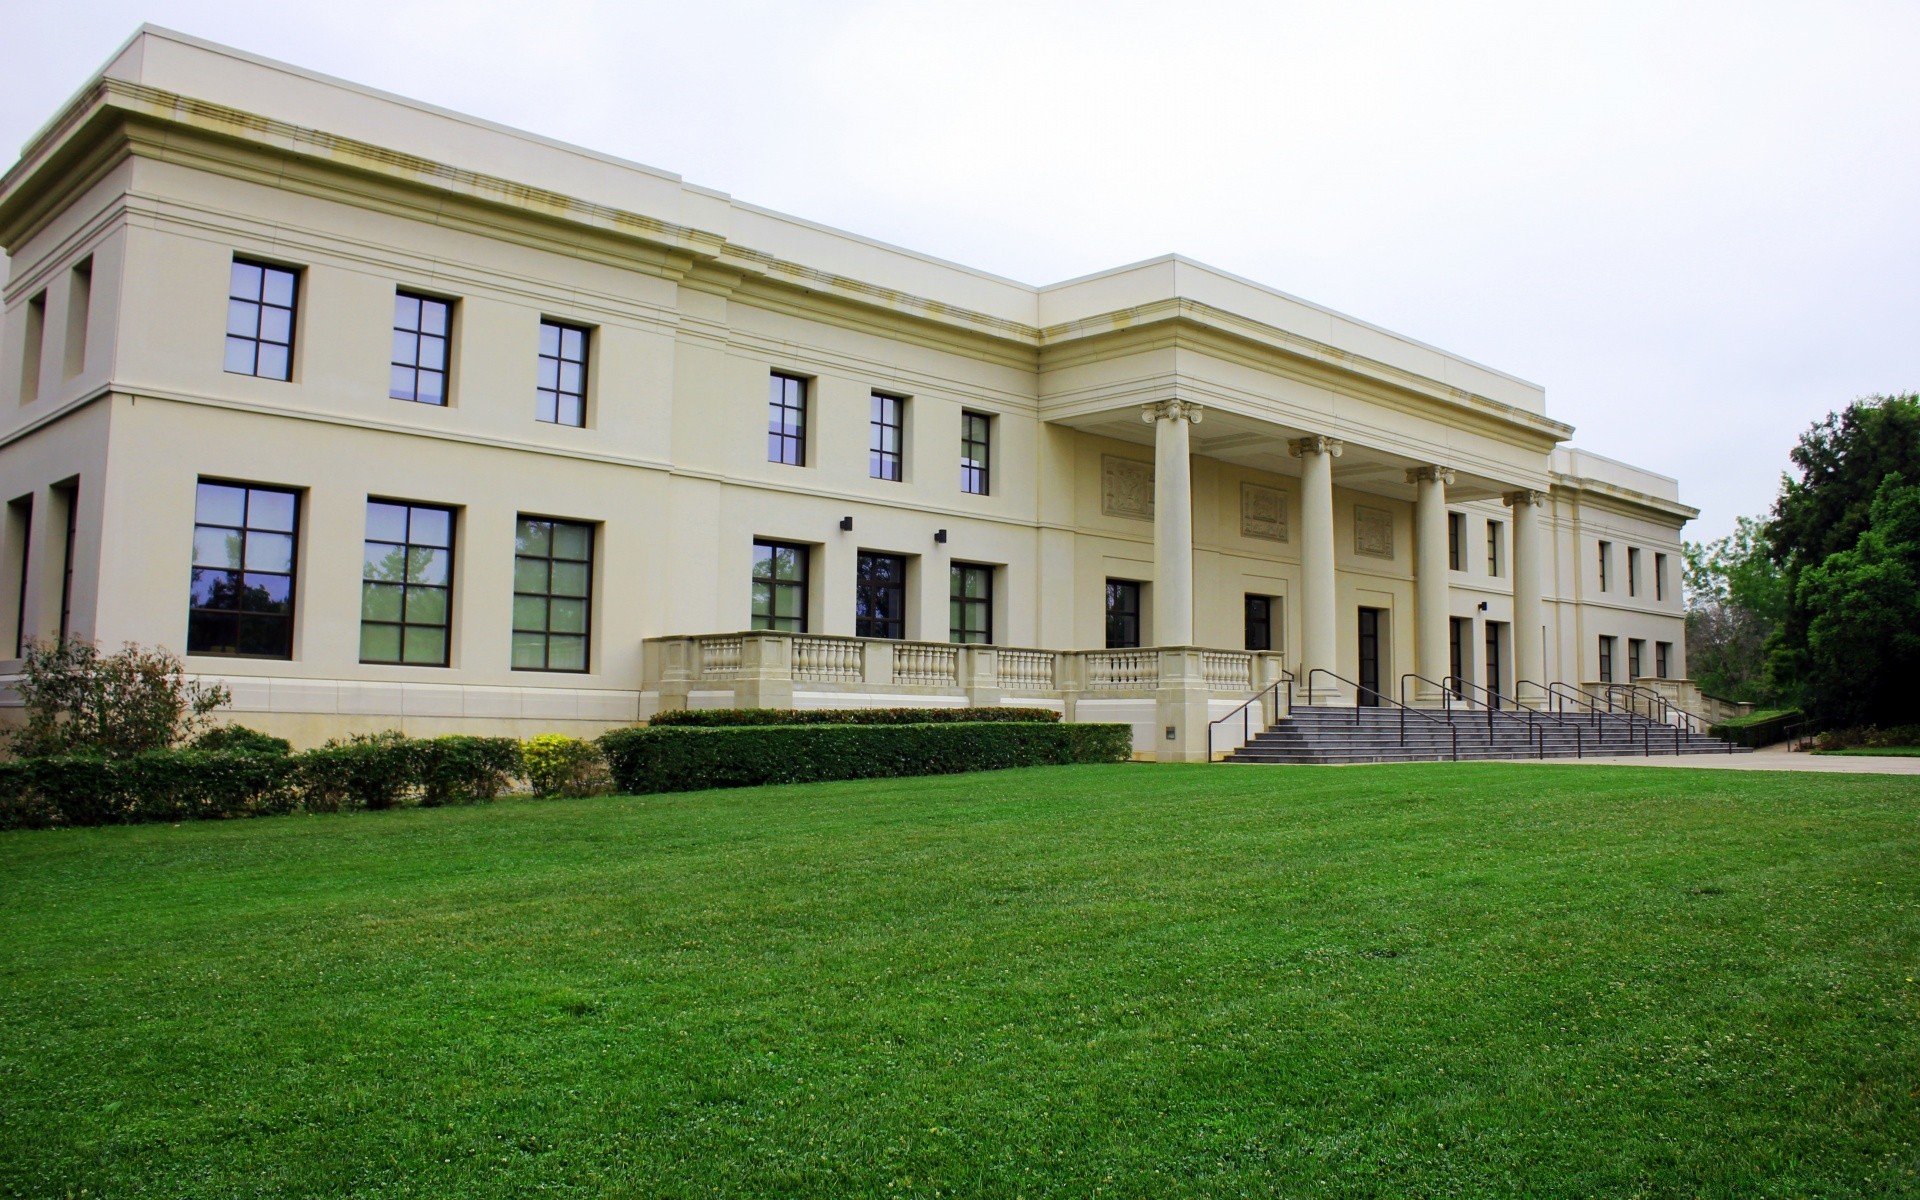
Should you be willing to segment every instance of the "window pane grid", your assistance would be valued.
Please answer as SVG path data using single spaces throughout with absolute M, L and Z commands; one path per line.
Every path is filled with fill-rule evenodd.
M 584 419 L 589 331 L 585 328 L 543 319 L 540 329 L 540 349 L 537 388 L 537 419 L 542 422 L 578 427 L 584 427 Z
M 449 508 L 373 500 L 369 501 L 363 567 L 361 662 L 445 666 L 449 663 L 454 511 Z
M 442 406 L 447 403 L 447 384 L 451 306 L 450 302 L 399 291 L 396 295 L 390 378 L 390 398 Z
M 197 490 L 187 653 L 291 659 L 299 495 L 291 491 L 201 480 Z
M 856 636 L 897 640 L 905 637 L 904 620 L 906 605 L 905 560 L 903 556 L 862 552 L 858 559 L 856 586 Z
M 962 412 L 961 485 L 963 493 L 979 495 L 989 495 L 990 477 L 990 442 L 991 418 L 983 413 Z
M 518 523 L 515 558 L 512 657 L 513 669 L 572 672 L 589 670 L 593 528 L 591 524 L 521 517 Z
M 1108 579 L 1106 587 L 1106 608 L 1107 648 L 1132 648 L 1140 645 L 1140 586 L 1138 582 Z
M 954 563 L 950 572 L 950 641 L 963 644 L 991 644 L 993 640 L 992 621 L 992 593 L 993 567 L 985 565 Z
M 809 552 L 806 546 L 760 540 L 755 540 L 752 578 L 752 628 L 798 633 L 807 631 Z
M 903 477 L 903 417 L 904 401 L 898 398 L 876 393 L 871 396 L 870 433 L 870 476 L 877 479 L 901 481 Z
M 231 265 L 224 366 L 227 372 L 285 381 L 290 379 L 295 310 L 297 295 L 297 273 L 288 269 L 269 266 L 236 258 Z
M 807 390 L 807 381 L 798 377 L 774 373 L 770 381 L 768 444 L 768 460 L 777 464 L 805 466 L 805 433 Z

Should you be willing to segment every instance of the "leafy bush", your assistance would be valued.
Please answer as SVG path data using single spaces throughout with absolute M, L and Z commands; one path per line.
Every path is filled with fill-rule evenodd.
M 1821 750 L 1852 749 L 1880 749 L 1920 745 L 1920 725 L 1904 725 L 1884 728 L 1852 728 L 1828 731 L 1820 734 L 1817 740 L 1817 748 Z
M 1805 722 L 1804 715 L 1796 709 L 1774 711 L 1755 717 L 1738 718 L 1710 726 L 1709 734 L 1741 746 L 1757 748 L 1777 743 L 1786 739 L 1793 728 Z
M 491 801 L 519 775 L 521 762 L 520 745 L 514 738 L 447 735 L 415 743 L 422 805 Z
M 691 727 L 716 727 L 806 725 L 911 725 L 944 723 L 1033 722 L 1060 722 L 1060 714 L 1045 708 L 991 706 L 955 708 L 877 708 L 808 710 L 790 709 L 687 709 L 659 712 L 648 723 L 654 726 Z
M 917 776 L 1025 766 L 1125 760 L 1131 754 L 1131 730 L 1127 725 L 996 722 L 895 725 L 803 725 L 720 728 L 637 727 L 611 731 L 599 739 L 618 787 L 625 792 L 645 793 L 859 778 Z
M 559 734 L 546 734 L 529 739 L 521 748 L 523 773 L 535 795 L 577 797 L 595 795 L 607 790 L 611 783 L 605 758 L 599 747 L 591 741 Z
M 357 734 L 344 739 L 331 739 L 321 747 L 297 756 L 306 806 L 310 811 L 328 812 L 351 808 L 384 809 L 395 806 L 421 786 L 421 744 L 395 730 L 374 734 Z
M 191 744 L 195 750 L 275 755 L 284 756 L 291 753 L 293 747 L 287 739 L 277 737 L 240 725 L 217 725 L 200 734 Z
M 24 652 L 18 689 L 25 709 L 26 725 L 11 736 L 12 751 L 23 757 L 86 755 L 119 758 L 175 746 L 211 722 L 208 714 L 231 699 L 224 687 L 207 688 L 187 679 L 182 661 L 169 652 L 128 643 L 115 654 L 103 654 L 95 644 L 75 638 L 54 642 L 31 641 Z
M 0 764 L 0 829 L 240 817 L 292 811 L 300 803 L 299 776 L 292 760 L 282 756 L 195 750 L 154 750 L 119 760 L 87 755 L 39 757 Z

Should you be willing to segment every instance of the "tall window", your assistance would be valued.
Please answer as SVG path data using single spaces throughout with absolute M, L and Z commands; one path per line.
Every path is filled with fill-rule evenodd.
M 1466 535 L 1466 514 L 1450 512 L 1447 515 L 1449 570 L 1464 571 L 1466 567 L 1465 547 Z
M 47 298 L 44 290 L 30 299 L 26 308 L 23 353 L 20 383 L 20 403 L 27 404 L 37 399 L 41 372 Z
M 870 398 L 870 437 L 869 460 L 870 478 L 898 481 L 903 479 L 903 420 L 905 400 L 875 392 Z
M 1627 678 L 1630 682 L 1643 676 L 1643 666 L 1645 642 L 1641 639 L 1629 639 L 1628 646 L 1628 671 Z
M 1604 682 L 1613 682 L 1614 678 L 1613 670 L 1615 637 L 1602 635 L 1598 639 L 1599 663 L 1599 681 Z
M 1487 569 L 1490 577 L 1499 578 L 1504 574 L 1503 559 L 1504 533 L 1504 522 L 1489 520 L 1487 524 Z
M 364 554 L 361 647 L 361 662 L 445 666 L 449 660 L 454 514 L 450 508 L 369 499 Z
M 291 659 L 299 497 L 295 491 L 202 480 L 197 488 L 187 647 L 188 653 Z
M 400 291 L 396 293 L 390 383 L 390 398 L 433 405 L 446 405 L 447 397 L 451 304 L 446 301 Z
M 1639 585 L 1641 554 L 1639 548 L 1629 547 L 1627 553 L 1627 584 L 1629 596 L 1637 596 L 1639 592 Z
M 1599 590 L 1603 592 L 1609 590 L 1609 571 L 1612 547 L 1610 542 L 1601 540 L 1598 544 L 1598 572 Z
M 537 408 L 536 416 L 539 421 L 577 427 L 584 426 L 585 399 L 587 384 L 589 329 L 543 318 L 540 328 L 540 343 Z
M 67 641 L 71 631 L 73 588 L 76 559 L 77 519 L 79 490 L 77 480 L 54 487 L 54 493 L 63 506 L 65 521 L 61 600 L 59 614 L 58 637 L 61 642 Z
M 22 657 L 25 651 L 25 620 L 31 559 L 31 535 L 33 496 L 29 494 L 9 502 L 7 512 L 9 541 L 18 547 L 14 565 L 18 572 L 16 593 L 14 657 Z
M 1671 649 L 1671 643 L 1665 642 L 1655 642 L 1655 671 L 1658 678 L 1664 679 L 1669 677 Z
M 65 354 L 64 377 L 70 379 L 82 373 L 86 365 L 93 268 L 93 258 L 89 256 L 74 267 L 70 273 L 70 280 L 65 337 Z
M 863 552 L 858 556 L 856 586 L 856 636 L 875 638 L 900 639 L 905 637 L 906 586 L 906 561 L 904 556 Z
M 1141 585 L 1135 581 L 1108 579 L 1106 583 L 1106 648 L 1131 648 L 1140 646 L 1141 627 Z
M 235 258 L 231 265 L 225 360 L 226 372 L 285 381 L 290 379 L 298 278 L 296 271 Z
M 808 620 L 809 547 L 756 539 L 753 548 L 754 555 L 752 581 L 752 628 L 797 633 L 806 632 Z
M 768 461 L 787 465 L 804 466 L 807 407 L 807 379 L 775 372 L 770 377 L 768 444 Z
M 1246 594 L 1244 598 L 1244 635 L 1245 649 L 1252 651 L 1271 651 L 1274 647 L 1273 632 L 1277 607 L 1277 598 L 1265 595 Z
M 588 671 L 594 529 L 592 524 L 524 517 L 518 519 L 515 550 L 512 662 L 513 669 L 576 672 Z
M 1663 553 L 1656 553 L 1654 557 L 1654 573 L 1655 595 L 1656 601 L 1664 601 L 1667 569 L 1667 555 Z
M 990 489 L 990 461 L 992 418 L 988 415 L 965 410 L 962 414 L 961 473 L 961 486 L 964 494 L 987 495 Z
M 952 564 L 950 574 L 950 638 L 952 642 L 970 644 L 991 644 L 993 640 L 992 613 L 993 566 L 957 562 Z

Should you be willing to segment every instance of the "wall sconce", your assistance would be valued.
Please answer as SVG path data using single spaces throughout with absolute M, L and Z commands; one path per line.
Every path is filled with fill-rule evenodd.
M 948 540 L 948 532 L 945 528 L 937 530 L 934 535 L 934 541 L 938 544 L 946 544 Z
M 1488 602 L 1483 600 L 1478 603 L 1478 611 L 1484 612 L 1488 610 Z
M 850 515 L 842 518 L 839 524 L 840 530 L 844 532 L 851 532 L 853 529 L 853 519 Z

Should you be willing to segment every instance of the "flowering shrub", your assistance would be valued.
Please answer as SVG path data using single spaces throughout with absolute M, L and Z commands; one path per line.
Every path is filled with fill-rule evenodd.
M 522 772 L 536 795 L 578 797 L 596 795 L 609 789 L 611 782 L 604 756 L 593 742 L 560 734 L 547 734 L 528 739 L 521 747 Z

